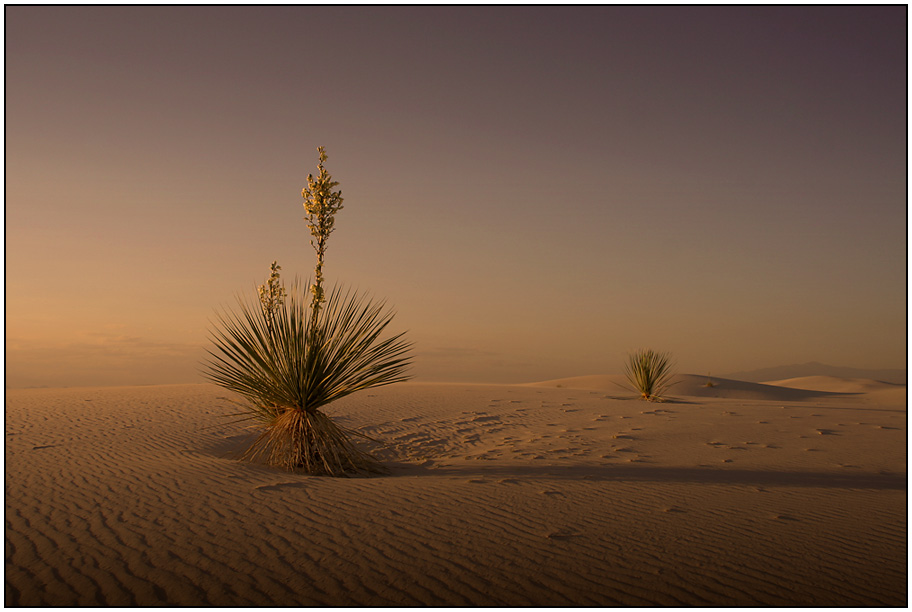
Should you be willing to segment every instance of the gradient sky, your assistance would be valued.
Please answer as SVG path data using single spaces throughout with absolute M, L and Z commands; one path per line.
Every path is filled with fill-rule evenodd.
M 327 282 L 339 281 L 388 299 L 398 312 L 394 325 L 415 341 L 418 380 L 520 382 L 620 371 L 627 351 L 646 346 L 673 352 L 681 371 L 713 374 L 815 360 L 850 367 L 901 368 L 906 364 L 906 7 L 6 7 L 6 386 L 201 383 L 197 370 L 213 311 L 266 280 L 270 261 L 279 260 L 286 277 L 311 275 L 314 261 L 299 195 L 323 145 L 346 200 L 326 255 Z

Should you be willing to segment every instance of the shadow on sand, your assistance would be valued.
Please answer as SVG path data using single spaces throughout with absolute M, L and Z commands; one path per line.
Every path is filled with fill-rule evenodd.
M 406 476 L 463 477 L 480 477 L 552 480 L 556 479 L 604 482 L 642 482 L 740 485 L 892 490 L 907 490 L 907 476 L 903 474 L 865 472 L 852 474 L 840 474 L 824 472 L 786 472 L 758 470 L 633 466 L 553 465 L 549 466 L 517 465 L 493 466 L 417 466 L 399 463 L 386 463 L 392 470 L 393 477 Z
M 859 472 L 843 474 L 830 472 L 789 471 L 643 466 L 600 465 L 585 464 L 537 465 L 516 463 L 495 465 L 439 465 L 432 459 L 420 465 L 398 461 L 383 460 L 383 465 L 391 471 L 388 475 L 367 476 L 373 478 L 426 477 L 445 477 L 472 478 L 485 477 L 524 480 L 573 480 L 597 482 L 632 482 L 709 484 L 793 487 L 817 487 L 850 489 L 907 490 L 907 474 L 872 472 Z M 203 452 L 223 459 L 238 460 L 256 434 L 244 434 L 230 437 L 211 444 Z M 276 468 L 256 466 L 271 471 Z

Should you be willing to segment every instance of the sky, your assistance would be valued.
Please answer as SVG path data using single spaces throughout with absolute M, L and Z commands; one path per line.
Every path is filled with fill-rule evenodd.
M 275 259 L 288 279 L 312 276 L 314 261 L 300 193 L 323 145 L 345 200 L 326 252 L 325 278 L 387 300 L 397 313 L 391 326 L 415 342 L 413 373 L 419 381 L 517 383 L 580 375 L 621 373 L 628 351 L 648 347 L 673 353 L 679 372 L 716 374 L 811 361 L 858 368 L 904 368 L 906 363 L 907 6 L 613 7 L 127 7 L 6 6 L 6 202 L 5 209 L 6 387 L 203 383 L 200 370 L 214 313 L 264 283 Z

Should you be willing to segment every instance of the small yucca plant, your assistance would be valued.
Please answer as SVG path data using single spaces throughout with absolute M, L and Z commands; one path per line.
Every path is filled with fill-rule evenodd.
M 327 157 L 320 147 L 319 177 L 308 176 L 308 186 L 303 193 L 318 264 L 309 297 L 296 282 L 288 293 L 281 282 L 277 262 L 273 262 L 269 281 L 259 288 L 259 305 L 239 299 L 240 312 L 221 312 L 211 333 L 215 350 L 209 350 L 207 379 L 244 397 L 245 418 L 257 420 L 262 431 L 243 457 L 249 459 L 265 459 L 267 464 L 289 469 L 302 468 L 306 473 L 339 476 L 361 471 L 383 471 L 379 463 L 352 442 L 351 435 L 363 435 L 339 426 L 322 411 L 327 404 L 357 391 L 407 380 L 410 345 L 401 334 L 381 338 L 393 316 L 382 303 L 337 287 L 324 294 L 322 270 L 326 241 L 333 229 L 335 212 L 341 209 L 341 192 L 331 191 L 336 184 L 322 166 Z
M 672 384 L 671 380 L 674 374 L 671 370 L 672 364 L 670 354 L 657 352 L 650 349 L 642 349 L 628 354 L 628 361 L 624 368 L 626 376 L 633 389 L 641 394 L 641 398 L 648 401 L 663 401 L 663 395 Z

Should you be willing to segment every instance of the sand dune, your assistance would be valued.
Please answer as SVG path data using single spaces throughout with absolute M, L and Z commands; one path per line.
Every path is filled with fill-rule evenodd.
M 906 385 L 861 378 L 851 378 L 828 376 L 812 376 L 773 381 L 764 384 L 800 389 L 821 391 L 831 393 L 854 394 L 859 396 L 858 401 L 862 404 L 877 403 L 905 404 L 907 399 L 907 390 Z
M 678 374 L 672 378 L 672 384 L 667 393 L 668 398 L 685 397 L 743 399 L 774 401 L 793 401 L 826 396 L 832 393 L 827 390 L 821 390 L 780 385 L 776 386 L 772 383 L 757 383 L 689 374 Z M 629 389 L 629 385 L 623 375 L 595 375 L 551 380 L 532 384 L 539 387 L 572 388 L 604 391 L 618 397 L 634 397 L 638 394 Z
M 374 450 L 392 470 L 388 476 L 344 479 L 309 477 L 233 460 L 251 434 L 227 415 L 235 409 L 210 385 L 8 391 L 6 421 L 7 605 L 169 605 L 220 606 L 327 605 L 600 606 L 623 605 L 906 605 L 906 413 L 904 399 L 870 393 L 844 394 L 714 379 L 717 387 L 703 387 L 705 377 L 682 376 L 672 403 L 654 404 L 631 399 L 612 384 L 616 377 L 582 377 L 529 385 L 404 384 L 355 395 L 333 405 L 333 417 L 385 442 Z
M 822 376 L 849 378 L 862 378 L 906 385 L 907 373 L 905 369 L 864 369 L 826 365 L 818 362 L 809 362 L 801 364 L 794 364 L 747 371 L 734 372 L 723 374 L 726 378 L 755 382 L 803 377 Z
M 764 384 L 784 387 L 840 393 L 869 393 L 878 391 L 889 390 L 905 389 L 905 385 L 884 382 L 870 379 L 827 376 L 809 376 L 766 382 Z

